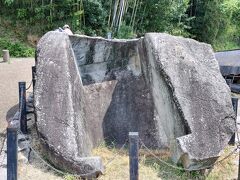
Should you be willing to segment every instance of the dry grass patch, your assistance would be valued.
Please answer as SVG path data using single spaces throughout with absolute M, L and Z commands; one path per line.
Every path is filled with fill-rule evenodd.
M 223 161 L 215 165 L 213 169 L 206 175 L 206 180 L 233 180 L 237 179 L 238 171 L 238 162 L 239 152 L 237 151 L 230 156 L 230 157 Z M 235 147 L 232 147 L 230 146 L 225 149 L 223 155 L 218 159 L 220 160 L 227 156 L 227 155 L 233 151 Z
M 139 154 L 139 179 L 142 180 L 189 180 L 193 179 L 200 180 L 202 179 L 207 180 L 230 180 L 237 179 L 238 163 L 238 152 L 235 153 L 227 159 L 218 164 L 212 169 L 205 173 L 198 171 L 188 172 L 170 167 L 162 163 L 151 154 L 153 154 L 163 160 L 171 164 L 170 155 L 169 150 L 152 150 L 149 152 L 143 149 L 140 149 Z M 106 166 L 104 174 L 97 179 L 102 180 L 129 180 L 129 164 L 128 147 L 123 148 L 121 149 L 117 148 L 113 145 L 109 147 L 104 144 L 92 150 L 94 151 L 91 153 L 96 156 L 100 156 Z M 61 176 L 56 174 L 50 169 L 40 162 L 40 161 L 36 156 L 30 164 L 26 164 L 22 163 L 19 164 L 19 175 L 20 179 L 28 180 L 33 179 L 46 179 L 53 180 L 57 179 L 74 180 L 80 179 L 75 177 L 71 175 Z M 228 155 L 234 148 L 232 147 L 227 147 L 223 154 L 219 159 L 220 160 Z M 37 148 L 37 143 L 34 143 L 36 148 Z
M 213 169 L 205 171 L 197 171 L 189 172 L 173 168 L 166 165 L 162 163 L 154 157 L 153 157 L 152 153 L 161 159 L 171 164 L 172 164 L 169 151 L 165 150 L 152 150 L 150 154 L 148 151 L 141 149 L 139 153 L 139 180 L 158 180 L 162 179 L 167 180 L 203 180 L 231 180 L 236 179 L 237 173 L 238 168 L 236 163 L 238 162 L 238 154 L 237 152 L 225 160 L 220 163 L 216 164 Z M 99 180 L 108 180 L 112 179 L 117 180 L 125 180 L 129 179 L 129 162 L 128 149 L 122 149 L 120 150 L 114 147 L 107 147 L 103 145 L 93 150 L 93 154 L 102 157 L 104 164 L 111 162 L 107 165 L 103 176 L 100 177 Z M 219 159 L 220 160 L 228 155 L 234 148 L 230 146 L 225 149 L 225 151 Z
M 103 163 L 107 166 L 106 167 L 104 174 L 98 179 L 101 180 L 113 180 L 111 179 L 118 180 L 128 180 L 129 178 L 129 160 L 128 151 L 129 150 L 125 149 L 120 150 L 114 147 L 113 148 L 109 148 L 105 146 L 99 146 L 99 147 L 93 150 L 93 154 L 99 156 L 103 159 Z M 146 159 L 145 158 L 147 157 L 142 158 L 140 155 L 139 174 L 139 179 L 148 179 L 155 180 L 160 179 L 162 178 L 158 177 L 158 173 L 155 169 L 150 167 L 145 164 Z M 142 154 L 142 150 L 140 153 Z

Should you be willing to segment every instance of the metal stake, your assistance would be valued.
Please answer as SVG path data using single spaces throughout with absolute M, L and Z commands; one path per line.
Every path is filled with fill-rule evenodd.
M 20 128 L 23 134 L 27 134 L 27 125 L 26 108 L 26 82 L 19 82 L 19 102 L 20 124 Z
M 17 129 L 15 128 L 7 128 L 7 180 L 17 180 Z
M 137 132 L 129 132 L 129 158 L 130 164 L 129 162 L 130 166 L 130 180 L 137 180 L 139 179 L 138 168 L 138 158 L 139 142 L 139 133 Z

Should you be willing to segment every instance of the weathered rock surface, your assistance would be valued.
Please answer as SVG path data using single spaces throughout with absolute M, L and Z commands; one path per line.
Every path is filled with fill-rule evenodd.
M 128 132 L 133 131 L 138 131 L 140 136 L 148 146 L 155 147 L 166 147 L 166 143 L 165 145 L 158 136 L 158 129 L 154 120 L 154 106 L 152 97 L 148 86 L 141 71 L 141 63 L 139 55 L 139 40 L 108 40 L 100 38 L 93 38 L 82 36 L 78 37 L 72 35 L 70 38 L 84 86 L 85 104 L 84 108 L 88 126 L 94 145 L 98 144 L 105 140 L 110 143 L 114 142 L 118 144 L 123 144 L 128 138 Z
M 228 142 L 234 131 L 234 114 L 232 109 L 230 93 L 229 89 L 221 75 L 212 50 L 209 45 L 192 40 L 163 34 L 149 33 L 143 39 L 129 40 L 108 40 L 101 38 L 92 38 L 85 36 L 68 36 L 64 33 L 54 32 L 49 32 L 39 41 L 37 56 L 37 79 L 35 91 L 35 102 L 39 132 L 44 140 L 44 146 L 49 159 L 58 167 L 78 173 L 85 173 L 95 168 L 99 173 L 102 169 L 100 159 L 94 157 L 94 164 L 90 157 L 87 162 L 81 158 L 89 157 L 91 148 L 104 141 L 122 144 L 126 141 L 129 131 L 138 131 L 141 138 L 146 145 L 152 148 L 170 148 L 174 162 L 182 162 L 184 166 L 189 169 L 203 168 L 215 161 Z
M 146 35 L 144 41 L 146 46 L 151 68 L 150 73 L 152 76 L 152 87 L 153 97 L 157 111 L 161 119 L 165 120 L 164 129 L 168 138 L 173 137 L 174 144 L 173 151 L 173 158 L 177 163 L 180 159 L 184 166 L 189 169 L 195 169 L 202 168 L 211 164 L 215 161 L 219 154 L 227 144 L 234 131 L 234 114 L 232 109 L 230 91 L 228 87 L 220 73 L 218 64 L 216 60 L 212 49 L 209 45 L 189 39 L 185 39 L 180 37 L 176 37 L 165 34 L 157 34 L 153 33 Z M 172 109 L 163 104 L 169 103 L 169 98 L 165 103 L 166 98 L 158 98 L 165 92 L 170 98 L 174 106 L 173 111 L 177 113 L 172 113 L 164 118 L 163 115 Z M 177 123 L 185 132 L 184 136 L 175 129 Z M 163 87 L 159 87 L 168 85 L 168 91 L 162 91 Z M 161 83 L 160 78 L 163 78 L 166 84 Z
M 67 34 L 56 32 L 48 32 L 40 41 L 37 48 L 37 62 L 36 67 L 37 80 L 34 92 L 35 104 L 39 132 L 43 139 L 43 143 L 49 159 L 58 167 L 76 173 L 84 174 L 94 172 L 102 172 L 102 166 L 100 158 L 89 158 L 88 162 L 87 160 L 80 157 L 90 156 L 91 146 L 92 146 L 86 126 L 86 121 L 83 109 L 84 102 L 83 89 L 80 75 L 74 59 L 74 56 L 68 36 Z

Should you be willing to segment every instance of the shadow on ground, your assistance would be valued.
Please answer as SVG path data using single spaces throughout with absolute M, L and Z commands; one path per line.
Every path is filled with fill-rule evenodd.
M 14 116 L 18 109 L 19 105 L 20 104 L 17 104 L 15 105 L 8 110 L 6 116 L 6 121 L 8 122 L 10 118 L 12 118 Z

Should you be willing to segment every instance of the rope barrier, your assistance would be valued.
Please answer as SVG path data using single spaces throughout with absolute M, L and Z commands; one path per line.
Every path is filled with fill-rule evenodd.
M 89 173 L 84 174 L 80 174 L 76 175 L 77 174 L 66 173 L 55 168 L 48 163 L 43 159 L 41 157 L 37 152 L 36 150 L 35 150 L 31 147 L 30 147 L 33 152 L 38 156 L 41 161 L 42 161 L 48 166 L 55 171 L 61 174 L 66 175 L 71 175 L 75 177 L 89 176 L 94 174 L 99 171 L 96 170 L 96 169 L 92 171 Z M 111 161 L 112 162 L 118 157 L 120 153 L 116 153 L 104 166 L 106 169 L 110 163 L 111 165 Z M 119 151 L 123 150 L 123 149 L 128 141 L 127 139 L 124 144 L 119 148 Z
M 26 89 L 26 91 L 29 90 L 33 83 L 33 82 L 32 80 L 30 84 Z
M 217 164 L 222 162 L 223 161 L 227 159 L 239 149 L 240 149 L 240 146 L 239 145 L 232 151 L 226 156 L 222 159 L 208 166 L 203 167 L 205 168 L 192 169 L 188 169 L 179 167 L 171 164 L 163 160 L 158 157 L 153 153 L 152 152 L 143 142 L 140 138 L 140 142 L 145 149 L 155 158 L 164 164 L 175 169 L 183 171 L 196 171 L 204 169 L 210 168 Z
M 58 169 L 57 169 L 43 159 L 33 147 L 29 144 L 29 147 L 32 152 L 47 166 L 54 171 L 60 174 L 65 175 L 70 175 L 76 177 L 85 177 L 93 175 L 97 173 L 98 171 L 95 169 L 88 173 L 82 174 L 73 174 L 64 172 Z M 141 139 L 139 139 L 140 141 L 141 147 L 144 147 L 151 155 L 162 163 L 172 168 L 183 171 L 190 171 L 190 169 L 182 168 L 171 164 L 163 160 L 158 157 L 145 145 Z M 222 159 L 208 166 L 206 166 L 203 168 L 195 169 L 191 169 L 191 171 L 195 170 L 199 170 L 213 167 L 215 165 L 227 159 L 239 149 L 240 149 L 240 145 L 237 146 L 237 147 L 226 156 Z M 103 166 L 106 168 L 107 168 L 109 164 L 115 160 L 119 155 L 121 153 L 117 153 Z M 128 141 L 129 140 L 126 140 L 119 150 L 120 151 L 125 147 Z M 17 131 L 21 134 L 24 135 L 21 131 Z M 27 140 L 26 137 L 25 140 Z
M 123 151 L 123 149 L 128 141 L 128 139 L 126 139 L 124 144 L 123 144 L 119 150 L 119 152 L 114 155 L 113 158 L 110 159 L 104 166 L 106 169 L 108 165 L 112 163 L 110 162 L 112 162 L 118 157 L 120 153 L 119 153 L 122 149 Z
M 57 169 L 43 159 L 35 149 L 29 144 L 29 148 L 43 163 L 51 169 L 57 173 L 64 175 L 70 175 L 75 177 L 78 178 L 84 177 L 91 176 L 99 172 L 100 171 L 95 169 L 91 171 L 89 173 L 79 174 L 73 174 L 64 172 L 58 169 Z M 25 135 L 20 131 L 17 132 L 20 134 L 25 136 L 27 135 Z M 26 138 L 24 138 L 24 140 L 29 140 Z
M 156 156 L 143 142 L 140 138 L 139 140 L 140 140 L 141 147 L 144 147 L 148 152 L 149 153 L 155 158 L 162 163 L 172 168 L 183 171 L 195 171 L 203 169 L 210 168 L 217 164 L 222 162 L 227 159 L 231 156 L 239 149 L 240 149 L 240 145 L 239 145 L 232 151 L 226 156 L 222 159 L 208 166 L 203 167 L 205 168 L 192 169 L 188 169 L 176 166 L 165 161 Z M 44 160 L 30 144 L 29 147 L 40 160 L 49 167 L 56 172 L 63 175 L 70 175 L 75 177 L 79 177 L 88 176 L 95 174 L 97 171 L 96 169 L 88 173 L 82 174 L 73 174 L 64 172 L 58 169 L 57 169 Z M 109 164 L 115 160 L 119 155 L 121 153 L 117 153 L 103 166 L 106 168 L 107 168 Z M 128 141 L 127 139 L 124 144 L 123 144 L 119 150 L 120 151 L 123 149 Z M 19 131 L 20 135 L 21 134 L 23 133 Z M 25 140 L 27 140 L 26 138 Z
M 93 175 L 97 173 L 98 171 L 96 170 L 92 170 L 91 172 L 83 174 L 73 174 L 64 172 L 58 169 L 57 169 L 51 165 L 42 158 L 41 157 L 37 152 L 38 151 L 34 150 L 31 146 L 30 148 L 35 155 L 38 156 L 39 159 L 46 165 L 54 171 L 60 174 L 65 175 L 70 175 L 76 177 L 84 177 Z

